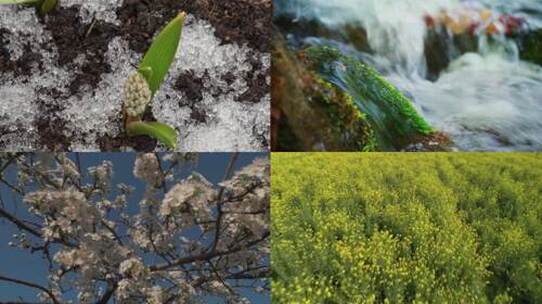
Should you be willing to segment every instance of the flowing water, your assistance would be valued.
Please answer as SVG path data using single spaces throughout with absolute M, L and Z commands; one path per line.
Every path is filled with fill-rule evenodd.
M 424 52 L 428 31 L 424 16 L 436 16 L 441 12 L 463 12 L 464 16 L 470 12 L 491 11 L 493 16 L 504 14 L 523 18 L 530 29 L 542 27 L 542 0 L 487 0 L 471 1 L 449 0 L 285 0 L 275 0 L 275 7 L 278 15 L 288 15 L 297 20 L 314 19 L 330 28 L 338 28 L 348 24 L 362 26 L 366 31 L 371 53 L 363 53 L 353 48 L 351 44 L 317 37 L 303 38 L 306 44 L 330 44 L 375 66 L 392 83 L 412 98 L 417 109 L 434 127 L 449 134 L 459 150 L 501 151 L 510 150 L 542 150 L 542 67 L 520 60 L 517 42 L 503 35 L 490 38 L 482 33 L 477 33 L 478 51 L 459 55 L 449 46 L 450 50 L 441 55 L 455 54 L 447 68 L 431 81 L 427 77 L 427 59 Z

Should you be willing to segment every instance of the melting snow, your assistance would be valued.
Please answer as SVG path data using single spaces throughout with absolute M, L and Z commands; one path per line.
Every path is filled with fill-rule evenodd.
M 60 3 L 62 7 L 80 6 L 80 16 L 83 24 L 87 24 L 91 23 L 93 19 L 100 20 L 117 25 L 120 25 L 120 21 L 118 20 L 115 12 L 118 7 L 122 6 L 123 0 L 62 0 Z
M 178 132 L 178 151 L 261 151 L 269 149 L 261 143 L 268 142 L 270 97 L 266 96 L 258 103 L 239 103 L 234 100 L 249 89 L 244 77 L 252 68 L 249 60 L 255 58 L 262 63 L 264 70 L 269 68 L 271 60 L 269 54 L 262 54 L 244 45 L 224 44 L 214 35 L 214 29 L 208 22 L 188 16 L 177 58 L 168 77 L 153 101 L 152 110 L 157 120 L 174 126 Z M 14 76 L 10 73 L 0 71 L 0 130 L 10 130 L 9 134 L 0 134 L 0 141 L 8 145 L 4 149 L 23 151 L 36 149 L 38 135 L 34 125 L 38 112 L 37 99 L 52 104 L 61 104 L 64 109 L 60 115 L 67 123 L 65 130 L 67 137 L 75 136 L 70 149 L 80 151 L 99 150 L 95 140 L 102 135 L 117 136 L 121 131 L 118 126 L 121 115 L 122 100 L 121 96 L 124 82 L 142 56 L 130 50 L 127 43 L 120 36 L 110 40 L 106 58 L 111 67 L 111 72 L 101 76 L 101 80 L 95 89 L 82 88 L 81 92 L 66 99 L 58 100 L 37 93 L 43 88 L 54 88 L 67 95 L 67 87 L 86 59 L 84 53 L 76 58 L 73 65 L 62 67 L 58 66 L 58 53 L 50 35 L 36 17 L 33 9 L 23 9 L 11 6 L 0 6 L 0 27 L 9 30 L 7 37 L 10 42 L 6 47 L 11 57 L 16 59 L 23 55 L 24 46 L 28 45 L 42 56 L 43 69 L 34 66 L 31 76 Z M 186 94 L 174 88 L 179 75 L 192 69 L 198 78 L 205 74 L 203 99 L 198 106 L 206 110 L 206 123 L 195 124 L 190 118 L 192 110 L 181 102 Z M 63 6 L 81 5 L 80 10 L 82 20 L 87 23 L 94 18 L 112 23 L 119 23 L 114 12 L 122 1 L 100 0 L 90 1 L 72 0 L 62 2 Z M 234 80 L 230 86 L 223 79 L 227 73 L 233 74 Z M 20 134 L 25 134 L 25 138 L 21 138 Z

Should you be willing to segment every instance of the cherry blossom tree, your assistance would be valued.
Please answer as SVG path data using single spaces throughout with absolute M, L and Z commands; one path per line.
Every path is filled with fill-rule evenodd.
M 123 184 L 112 185 L 113 162 L 106 161 L 95 167 L 81 168 L 80 154 L 30 154 L 0 153 L 0 187 L 7 187 L 19 198 L 12 201 L 29 212 L 24 218 L 6 206 L 4 199 L 0 202 L 0 217 L 5 225 L 14 225 L 19 231 L 10 243 L 14 250 L 26 250 L 42 256 L 49 269 L 48 284 L 43 286 L 0 271 L 0 283 L 23 285 L 36 290 L 42 303 L 70 303 L 75 301 L 65 294 L 76 291 L 78 303 L 201 303 L 209 296 L 221 298 L 225 303 L 250 303 L 243 295 L 243 289 L 269 294 L 269 212 L 270 166 L 267 158 L 256 159 L 249 165 L 236 172 L 234 168 L 239 155 L 233 153 L 222 182 L 214 185 L 199 173 L 185 174 L 197 162 L 198 154 L 166 154 L 150 153 L 137 155 L 132 173 L 145 183 L 145 190 L 136 212 L 130 212 L 128 205 L 137 203 L 132 197 L 135 187 Z

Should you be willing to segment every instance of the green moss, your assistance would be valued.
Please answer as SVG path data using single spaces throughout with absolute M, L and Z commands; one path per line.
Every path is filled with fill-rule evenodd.
M 315 75 L 315 80 L 319 87 L 313 93 L 314 100 L 316 101 L 324 108 L 332 123 L 333 131 L 338 136 L 345 136 L 349 137 L 348 142 L 350 142 L 361 151 L 371 151 L 375 149 L 375 145 L 374 132 L 370 127 L 365 115 L 355 104 L 352 97 L 346 93 L 340 90 L 332 84 L 322 78 Z
M 435 132 L 433 128 L 417 113 L 410 100 L 406 97 L 396 88 L 388 82 L 374 69 L 356 59 L 342 54 L 339 50 L 327 47 L 312 47 L 306 50 L 307 57 L 312 64 L 312 68 L 318 71 L 324 79 L 347 93 L 351 96 L 351 103 L 367 114 L 367 119 L 378 134 L 379 145 L 383 148 L 390 146 L 397 148 L 406 145 L 418 135 L 429 135 Z
M 372 129 L 365 116 L 354 103 L 352 97 L 342 90 L 324 79 L 308 67 L 301 53 L 293 53 L 287 48 L 284 40 L 281 35 L 274 35 L 273 40 L 272 94 L 273 106 L 273 127 L 272 131 L 273 150 L 278 151 L 311 151 L 315 150 L 336 151 L 372 151 L 376 147 Z

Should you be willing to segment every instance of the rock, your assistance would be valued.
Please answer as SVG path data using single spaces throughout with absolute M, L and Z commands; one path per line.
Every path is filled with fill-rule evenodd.
M 427 78 L 433 81 L 437 79 L 440 72 L 447 68 L 450 62 L 469 52 L 478 52 L 479 48 L 479 35 L 487 35 L 491 39 L 496 36 L 503 35 L 510 37 L 514 37 L 520 35 L 526 31 L 526 20 L 520 17 L 505 14 L 499 15 L 488 9 L 481 10 L 462 10 L 458 12 L 443 12 L 437 16 L 426 15 L 424 18 L 428 31 L 425 42 L 425 54 L 427 65 Z
M 374 69 L 355 58 L 343 55 L 339 50 L 327 47 L 312 47 L 307 50 L 307 57 L 314 69 L 326 80 L 343 90 L 352 97 L 353 101 L 362 112 L 366 114 L 367 120 L 375 132 L 375 136 L 380 150 L 398 150 L 412 142 L 418 136 L 432 135 L 434 131 L 424 118 L 418 114 L 411 101 L 402 93 L 387 81 Z
M 317 20 L 313 19 L 308 20 L 306 19 L 294 20 L 293 16 L 276 16 L 274 22 L 274 23 L 279 29 L 281 33 L 287 33 L 284 35 L 292 35 L 293 37 L 297 37 L 298 41 L 292 41 L 299 47 L 303 47 L 303 38 L 314 37 L 332 40 L 352 45 L 356 50 L 364 52 L 372 52 L 369 44 L 367 32 L 361 24 L 352 23 L 348 23 L 339 26 L 329 27 Z
M 521 59 L 535 63 L 542 66 L 542 29 L 538 29 L 533 31 L 530 31 L 524 35 L 519 37 L 520 43 L 520 57 Z
M 274 151 L 355 151 L 370 150 L 374 148 L 374 140 L 371 129 L 364 115 L 353 103 L 352 98 L 319 76 L 306 65 L 306 55 L 303 51 L 297 56 L 287 48 L 282 35 L 275 31 L 273 35 L 273 53 L 274 63 L 272 69 L 272 101 L 273 112 L 272 120 L 273 130 L 272 147 Z

